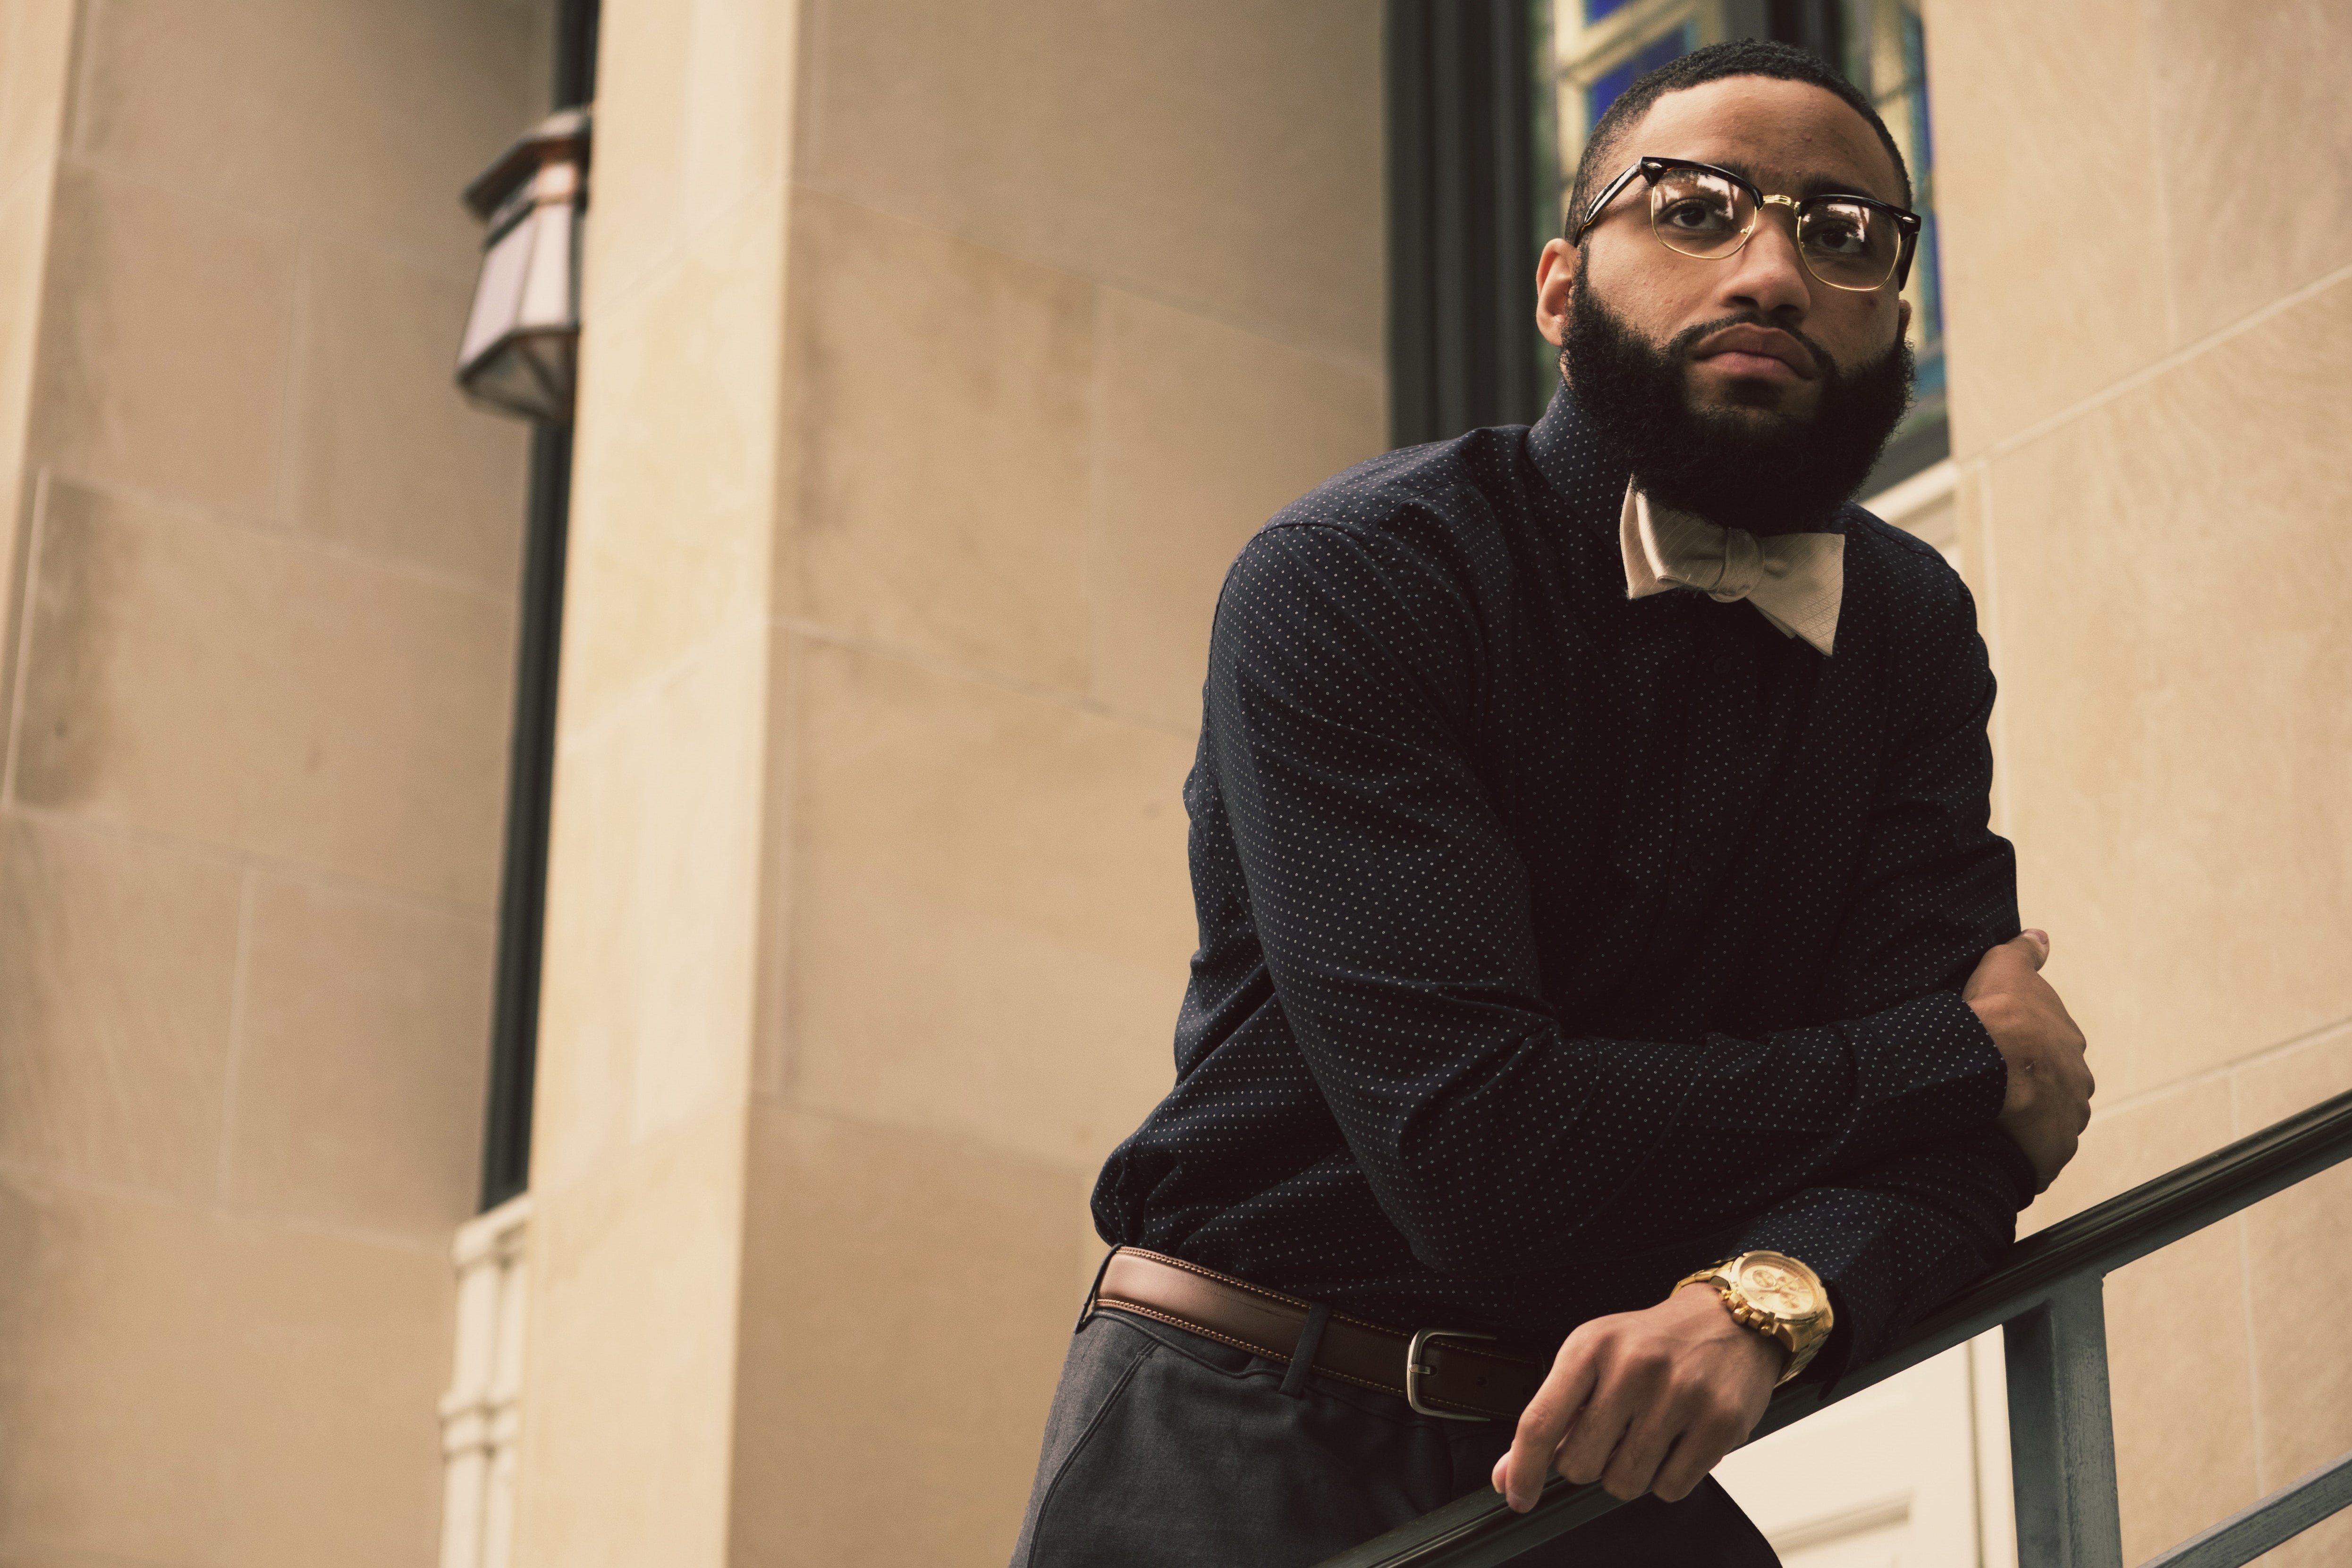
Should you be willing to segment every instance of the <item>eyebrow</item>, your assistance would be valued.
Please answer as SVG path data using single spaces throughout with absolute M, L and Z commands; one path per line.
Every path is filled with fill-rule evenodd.
M 1900 206 L 1896 197 L 1877 195 L 1856 181 L 1817 173 L 1804 177 L 1795 191 L 1787 193 L 1801 197 L 1848 195 Z M 1748 179 L 1760 190 L 1767 188 L 1767 182 L 1757 173 L 1753 166 L 1741 160 L 1725 158 L 1699 161 L 1711 162 Z

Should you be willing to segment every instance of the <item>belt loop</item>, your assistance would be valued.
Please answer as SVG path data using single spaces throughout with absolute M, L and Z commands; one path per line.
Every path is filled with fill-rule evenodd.
M 1079 1315 L 1072 1332 L 1081 1329 L 1093 1314 L 1102 1281 L 1109 1264 L 1121 1249 L 1114 1246 L 1106 1254 L 1088 1290 Z
M 1311 1304 L 1307 1322 L 1300 1333 L 1280 1387 L 1280 1393 L 1293 1398 L 1302 1398 L 1331 1312 L 1329 1305 L 1320 1301 Z

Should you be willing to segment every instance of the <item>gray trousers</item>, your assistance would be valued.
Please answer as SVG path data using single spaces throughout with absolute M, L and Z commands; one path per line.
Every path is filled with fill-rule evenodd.
M 1013 1568 L 1303 1568 L 1489 1483 L 1492 1466 L 1510 1444 L 1509 1426 L 1425 1418 L 1397 1397 L 1313 1375 L 1295 1397 L 1282 1393 L 1283 1365 L 1158 1322 L 1107 1309 L 1092 1314 L 1075 1334 L 1048 1421 L 1037 1475 L 1013 1560 Z M 1712 1478 L 1678 1504 L 1645 1497 L 1516 1561 L 1525 1564 L 1633 1568 L 1779 1568 L 1770 1546 Z

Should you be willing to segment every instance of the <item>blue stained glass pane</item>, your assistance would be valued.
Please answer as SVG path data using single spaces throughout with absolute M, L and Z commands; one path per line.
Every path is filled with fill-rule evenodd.
M 1608 108 L 1637 78 L 1685 54 L 1693 47 L 1692 28 L 1687 25 L 1657 37 L 1592 82 L 1586 94 L 1587 129 L 1595 124 Z
M 1915 270 L 1924 266 L 1926 275 L 1921 291 L 1926 317 L 1922 335 L 1926 340 L 1940 344 L 1942 333 L 1940 248 L 1940 229 L 1933 211 L 1924 214 L 1923 232 L 1917 251 L 1915 255 Z
M 1902 42 L 1906 79 L 1913 87 L 1911 97 L 1912 129 L 1919 175 L 1931 169 L 1934 162 L 1927 102 L 1927 89 L 1924 57 L 1924 29 L 1916 13 L 1906 8 L 1901 17 Z
M 1918 360 L 1914 389 L 1916 402 L 1923 402 L 1942 393 L 1947 386 L 1945 356 L 1939 346 Z
M 1584 0 L 1583 12 L 1587 25 L 1596 22 L 1630 4 L 1632 0 Z

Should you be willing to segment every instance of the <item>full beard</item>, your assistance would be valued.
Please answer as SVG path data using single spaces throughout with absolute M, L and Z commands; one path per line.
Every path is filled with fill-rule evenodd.
M 1817 408 L 1810 419 L 1793 419 L 1759 409 L 1751 414 L 1693 408 L 1688 390 L 1689 350 L 1704 337 L 1741 322 L 1773 326 L 1756 312 L 1735 315 L 1687 329 L 1662 350 L 1652 346 L 1593 295 L 1580 262 L 1560 360 L 1581 409 L 1653 502 L 1763 536 L 1819 528 L 1863 486 L 1910 402 L 1915 357 L 1902 339 L 1879 360 L 1847 371 L 1803 333 L 1793 333 L 1813 355 L 1821 378 Z

